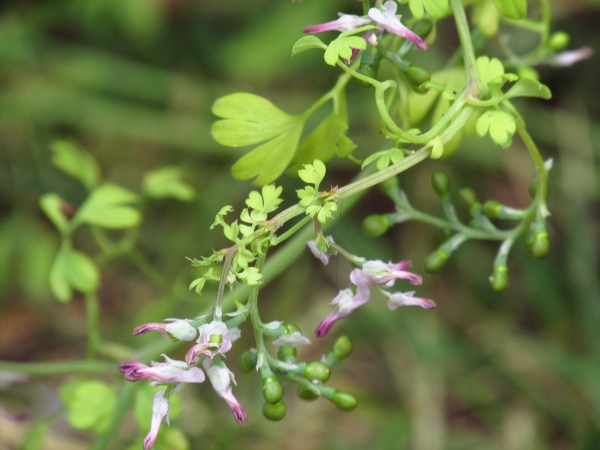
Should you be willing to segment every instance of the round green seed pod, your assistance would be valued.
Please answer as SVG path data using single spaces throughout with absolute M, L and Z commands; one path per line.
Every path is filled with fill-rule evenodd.
M 555 52 L 563 50 L 568 45 L 570 40 L 570 36 L 566 32 L 562 31 L 557 31 L 550 36 L 549 41 L 549 47 Z
M 424 264 L 424 268 L 426 272 L 431 273 L 435 273 L 441 270 L 449 259 L 449 255 L 445 251 L 441 249 L 437 249 L 436 251 L 431 254 L 425 259 Z
M 288 322 L 283 325 L 284 327 L 284 334 L 291 334 L 295 332 L 301 332 L 301 331 L 300 327 L 296 324 L 292 322 Z
M 352 353 L 353 349 L 353 344 L 350 338 L 346 335 L 342 335 L 335 341 L 334 346 L 332 351 L 338 360 L 342 360 L 348 357 Z
M 238 359 L 238 367 L 241 373 L 249 373 L 256 368 L 257 356 L 256 352 L 248 350 L 243 352 Z
M 464 206 L 470 210 L 474 210 L 481 206 L 481 204 L 474 190 L 468 187 L 463 187 L 458 190 L 458 195 L 461 202 Z
M 297 353 L 297 351 L 295 347 L 285 346 L 278 347 L 277 358 L 282 361 L 291 362 L 295 361 Z
M 308 380 L 322 382 L 326 382 L 330 377 L 330 368 L 325 363 L 318 361 L 314 361 L 307 364 L 304 370 L 304 375 Z
M 284 394 L 282 385 L 278 381 L 275 376 L 271 375 L 264 379 L 263 380 L 263 395 L 266 401 L 271 404 L 275 404 L 279 403 L 282 399 Z
M 386 215 L 378 214 L 367 216 L 363 221 L 362 226 L 362 230 L 365 235 L 369 237 L 377 237 L 383 235 L 392 225 L 390 218 Z
M 356 398 L 352 395 L 348 393 L 337 390 L 333 395 L 330 401 L 335 404 L 339 409 L 348 411 L 353 409 L 357 406 L 357 402 Z
M 496 201 L 492 200 L 487 200 L 483 205 L 483 211 L 485 215 L 489 218 L 493 219 L 498 218 L 498 213 L 503 206 L 502 204 Z
M 439 197 L 445 197 L 449 196 L 450 192 L 450 178 L 445 172 L 441 171 L 436 171 L 432 173 L 431 180 L 431 184 L 433 188 Z
M 264 417 L 269 420 L 274 421 L 280 421 L 285 417 L 287 409 L 283 402 L 279 402 L 274 404 L 268 403 L 263 404 L 262 411 Z
M 433 29 L 433 21 L 426 19 L 422 19 L 417 21 L 412 28 L 412 31 L 416 34 L 421 38 L 424 39 L 430 34 Z
M 531 247 L 531 252 L 534 257 L 540 259 L 547 257 L 550 251 L 550 244 L 549 240 L 548 233 L 544 232 L 537 232 L 533 234 L 533 239 Z
M 299 385 L 297 391 L 297 396 L 302 399 L 307 401 L 311 401 L 316 399 L 320 396 L 314 392 L 314 391 L 307 387 L 302 385 Z
M 501 292 L 505 290 L 508 285 L 508 270 L 506 266 L 495 266 L 493 272 L 492 276 L 490 277 L 490 281 L 492 289 L 496 292 Z

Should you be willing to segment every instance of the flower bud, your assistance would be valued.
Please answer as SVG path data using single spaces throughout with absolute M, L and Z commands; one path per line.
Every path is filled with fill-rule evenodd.
M 362 226 L 362 230 L 365 235 L 369 237 L 377 237 L 382 235 L 393 225 L 390 219 L 387 215 L 379 214 L 367 216 L 363 221 Z
M 300 327 L 296 324 L 292 322 L 288 322 L 283 325 L 284 329 L 284 334 L 291 334 L 295 332 L 299 332 L 300 334 L 301 330 Z
M 448 175 L 444 172 L 440 171 L 436 171 L 432 173 L 431 179 L 431 183 L 433 188 L 439 197 L 444 198 L 449 196 L 450 192 L 450 179 Z
M 357 401 L 355 397 L 351 394 L 336 390 L 331 399 L 331 402 L 335 404 L 339 409 L 348 411 L 354 409 L 357 405 Z
M 486 201 L 483 205 L 483 212 L 488 218 L 493 219 L 499 218 L 499 213 L 501 209 L 503 206 L 502 204 L 498 202 L 493 200 L 488 200 L 490 201 Z
M 304 375 L 308 380 L 322 382 L 326 382 L 330 377 L 330 368 L 325 363 L 318 361 L 314 361 L 307 364 L 304 370 Z
M 396 175 L 385 180 L 379 184 L 379 188 L 384 194 L 389 195 L 390 193 L 391 192 L 399 190 L 400 187 L 398 177 L 397 179 Z
M 458 190 L 458 195 L 460 200 L 463 205 L 470 211 L 476 210 L 482 206 L 474 190 L 468 187 L 464 187 Z
M 307 401 L 311 401 L 316 399 L 320 396 L 308 387 L 303 385 L 299 385 L 297 391 L 297 396 L 302 399 Z
M 286 346 L 282 346 L 278 348 L 277 356 L 279 360 L 287 362 L 295 362 L 297 353 L 297 351 L 295 347 Z
M 274 404 L 269 403 L 265 403 L 262 408 L 262 412 L 264 417 L 269 420 L 274 421 L 280 421 L 285 417 L 286 413 L 286 407 L 283 402 L 279 402 Z
M 425 69 L 421 67 L 417 66 L 411 64 L 404 73 L 406 77 L 413 86 L 418 87 L 423 83 L 430 81 L 431 77 L 430 73 Z
M 353 345 L 351 340 L 347 335 L 343 335 L 338 338 L 334 344 L 333 351 L 334 354 L 338 360 L 342 360 L 348 357 L 352 353 L 353 349 Z
M 264 379 L 263 380 L 263 396 L 267 402 L 273 405 L 278 403 L 282 400 L 283 396 L 283 390 L 282 386 L 276 378 L 275 376 L 271 375 Z
M 508 270 L 506 266 L 494 266 L 493 273 L 490 279 L 491 286 L 494 291 L 499 293 L 505 290 L 508 285 Z
M 433 29 L 433 24 L 431 20 L 425 19 L 421 19 L 414 24 L 411 30 L 421 38 L 424 39 L 430 34 Z
M 549 39 L 549 45 L 550 49 L 556 52 L 564 49 L 568 45 L 570 40 L 570 36 L 566 32 L 562 31 L 559 31 L 552 34 Z
M 257 360 L 257 355 L 255 351 L 246 350 L 248 351 L 243 352 L 238 359 L 238 367 L 241 373 L 249 373 L 256 368 Z
M 550 245 L 548 235 L 548 233 L 544 232 L 534 232 L 531 247 L 531 252 L 534 257 L 540 259 L 547 257 L 550 251 Z
M 435 273 L 442 269 L 448 260 L 450 255 L 442 249 L 438 249 L 431 254 L 425 259 L 424 264 L 424 268 L 426 272 L 431 273 Z

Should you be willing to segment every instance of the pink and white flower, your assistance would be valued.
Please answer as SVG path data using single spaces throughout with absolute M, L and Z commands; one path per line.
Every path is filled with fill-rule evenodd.
M 366 286 L 356 286 L 356 293 L 353 293 L 351 289 L 345 289 L 339 292 L 337 296 L 333 299 L 331 303 L 334 307 L 333 311 L 318 325 L 315 334 L 317 338 L 320 338 L 327 334 L 335 322 L 350 315 L 353 311 L 368 301 L 370 297 L 370 289 Z
M 365 262 L 361 269 L 354 269 L 350 275 L 350 279 L 354 284 L 358 286 L 379 285 L 392 286 L 397 279 L 405 280 L 415 285 L 422 285 L 422 278 L 418 275 L 405 270 L 411 266 L 410 260 L 404 260 L 397 263 L 385 263 L 379 260 L 375 260 Z
M 138 326 L 133 330 L 132 334 L 135 335 L 143 334 L 149 331 L 158 331 L 167 339 L 173 341 L 191 341 L 195 339 L 198 333 L 197 329 L 191 324 L 191 320 L 187 319 L 165 319 L 168 323 L 150 323 Z
M 185 361 L 174 360 L 164 355 L 166 362 L 162 363 L 153 362 L 148 366 L 142 363 L 133 361 L 123 363 L 118 366 L 118 370 L 124 374 L 125 378 L 129 381 L 135 382 L 144 379 L 150 380 L 153 386 L 166 383 L 200 383 L 205 380 L 205 376 L 201 369 L 197 367 L 190 367 Z
M 211 359 L 205 359 L 202 364 L 216 393 L 222 398 L 224 399 L 230 408 L 236 420 L 242 425 L 247 422 L 247 415 L 245 411 L 233 394 L 231 383 L 236 384 L 234 374 L 220 361 L 214 361 Z
M 431 300 L 423 298 L 414 297 L 415 291 L 404 292 L 398 292 L 390 293 L 383 291 L 384 296 L 387 298 L 387 305 L 390 310 L 394 310 L 402 306 L 419 306 L 425 309 L 429 309 L 437 307 L 436 303 Z
M 239 338 L 241 334 L 239 328 L 228 329 L 225 323 L 221 321 L 213 321 L 198 328 L 199 336 L 197 340 L 197 344 L 191 347 L 188 351 L 185 358 L 189 365 L 193 365 L 197 363 L 202 354 L 211 358 L 218 354 L 222 355 L 231 349 L 233 342 Z
M 154 396 L 150 431 L 144 439 L 144 450 L 150 450 L 154 445 L 163 417 L 169 426 L 169 420 L 168 416 L 169 410 L 169 405 L 168 400 L 164 397 L 165 391 L 159 391 Z

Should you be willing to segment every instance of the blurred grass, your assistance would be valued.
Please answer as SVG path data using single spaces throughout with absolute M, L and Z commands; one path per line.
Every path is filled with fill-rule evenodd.
M 49 145 L 55 138 L 74 137 L 98 158 L 106 178 L 137 190 L 144 172 L 168 163 L 187 167 L 200 197 L 192 204 L 159 201 L 149 205 L 140 237 L 141 250 L 179 290 L 175 304 L 164 306 L 164 293 L 126 260 L 118 258 L 102 268 L 102 336 L 131 347 L 143 344 L 129 336 L 131 328 L 145 320 L 161 320 L 165 314 L 194 314 L 209 302 L 184 292 L 194 273 L 183 256 L 200 257 L 224 242 L 207 228 L 222 204 L 240 204 L 250 186 L 230 179 L 228 168 L 239 152 L 216 145 L 209 136 L 212 101 L 219 95 L 242 90 L 263 94 L 284 109 L 295 113 L 319 96 L 335 76 L 315 52 L 290 59 L 291 47 L 306 22 L 319 23 L 360 4 L 311 0 L 293 4 L 282 0 L 204 2 L 148 0 L 4 2 L 0 10 L 0 338 L 0 357 L 7 360 L 42 361 L 82 357 L 85 332 L 81 301 L 59 306 L 50 296 L 46 279 L 59 239 L 38 208 L 41 193 L 54 190 L 76 205 L 84 191 L 50 166 Z M 549 199 L 552 252 L 548 260 L 535 261 L 522 249 L 511 255 L 510 288 L 502 295 L 493 294 L 486 283 L 495 249 L 485 244 L 468 244 L 458 252 L 441 274 L 427 277 L 420 293 L 437 301 L 436 311 L 398 310 L 391 314 L 377 298 L 331 330 L 334 335 L 347 331 L 357 344 L 354 356 L 335 370 L 331 384 L 358 394 L 360 405 L 353 413 L 341 413 L 325 401 L 305 404 L 287 392 L 288 416 L 282 423 L 269 423 L 260 417 L 261 397 L 258 377 L 239 375 L 237 392 L 251 418 L 247 427 L 239 427 L 208 385 L 186 390 L 186 402 L 178 423 L 192 440 L 192 448 L 376 449 L 600 449 L 600 333 L 598 144 L 600 140 L 599 63 L 597 56 L 572 68 L 541 71 L 555 95 L 553 101 L 523 103 L 527 123 L 546 156 L 554 158 Z M 433 212 L 438 206 L 428 184 L 430 172 L 446 164 L 456 186 L 471 185 L 484 198 L 497 198 L 520 207 L 527 203 L 526 190 L 533 173 L 518 142 L 509 150 L 494 149 L 481 140 L 466 141 L 451 161 L 427 162 L 400 178 L 413 203 Z M 306 254 L 263 290 L 264 319 L 297 321 L 308 334 L 330 309 L 329 301 L 346 282 L 347 268 L 340 260 L 323 269 Z M 417 265 L 435 246 L 433 231 L 411 224 L 401 225 L 385 238 L 373 241 L 360 235 L 360 217 L 393 207 L 375 192 L 333 231 L 337 242 L 364 256 L 395 260 L 410 257 Z M 58 409 L 54 388 L 60 379 L 40 379 L 1 387 L 1 410 L 40 418 Z M 599 44 L 597 2 L 559 2 L 556 28 L 573 32 L 572 48 Z M 352 88 L 358 100 L 349 106 L 360 153 L 373 150 L 376 125 L 368 93 Z M 317 359 L 330 348 L 331 338 L 300 351 L 301 358 Z M 88 234 L 77 234 L 77 246 L 95 254 Z M 14 441 L 11 428 L 0 427 L 0 447 Z M 348 165 L 339 162 L 332 171 L 342 180 L 350 177 Z M 447 51 L 453 39 L 451 26 L 438 46 Z M 432 61 L 442 61 L 445 56 L 435 45 L 428 53 Z M 122 448 L 133 432 L 127 421 L 120 437 Z M 67 439 L 64 427 L 57 426 L 52 435 Z M 90 436 L 75 435 L 84 449 Z M 230 363 L 245 346 L 234 348 Z M 291 192 L 294 182 L 283 182 Z

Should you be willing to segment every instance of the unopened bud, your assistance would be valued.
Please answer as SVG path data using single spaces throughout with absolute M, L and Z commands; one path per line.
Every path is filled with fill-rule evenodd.
M 400 187 L 398 179 L 396 176 L 392 176 L 379 184 L 379 188 L 384 194 L 389 195 L 391 191 L 392 192 L 396 190 L 399 190 Z
M 285 405 L 282 401 L 274 404 L 269 403 L 265 403 L 262 408 L 262 412 L 264 417 L 269 420 L 274 421 L 280 421 L 285 417 L 287 409 Z
M 566 32 L 562 31 L 559 31 L 552 34 L 549 39 L 549 46 L 552 50 L 556 52 L 562 50 L 568 46 L 570 40 L 570 36 Z
M 424 268 L 426 272 L 431 273 L 435 273 L 442 269 L 448 260 L 450 255 L 445 251 L 441 249 L 437 249 L 434 253 L 430 254 L 424 261 Z
M 330 401 L 335 404 L 339 409 L 348 411 L 353 409 L 357 406 L 357 402 L 356 398 L 352 395 L 348 393 L 337 390 L 333 395 Z
M 281 346 L 278 350 L 277 355 L 278 359 L 282 361 L 289 362 L 295 362 L 297 353 L 297 351 L 295 347 L 285 346 Z
M 499 218 L 499 213 L 501 209 L 503 206 L 502 204 L 498 202 L 493 200 L 489 200 L 484 203 L 483 207 L 483 211 L 484 213 L 487 217 L 492 219 Z
M 309 387 L 303 385 L 299 385 L 297 391 L 297 393 L 298 397 L 302 399 L 307 401 L 311 401 L 316 399 L 320 396 L 318 394 L 314 392 L 314 390 Z
M 379 214 L 374 215 L 367 216 L 363 221 L 362 226 L 362 230 L 365 235 L 369 237 L 377 237 L 382 235 L 392 226 L 392 222 L 387 215 Z
M 304 375 L 308 380 L 322 382 L 326 382 L 330 377 L 330 368 L 325 363 L 318 361 L 314 361 L 307 364 L 304 370 Z
M 411 30 L 421 38 L 424 39 L 430 34 L 433 29 L 433 24 L 431 20 L 425 19 L 421 19 L 414 24 Z
M 271 375 L 264 379 L 263 380 L 263 395 L 266 401 L 271 404 L 276 404 L 280 402 L 283 397 L 283 389 L 281 385 L 275 376 Z
M 284 326 L 284 334 L 291 334 L 295 332 L 299 332 L 300 334 L 301 330 L 300 327 L 296 324 L 292 322 L 286 322 L 288 323 L 284 323 L 283 328 Z
M 444 172 L 440 171 L 436 171 L 432 173 L 431 179 L 431 183 L 433 188 L 439 197 L 444 198 L 449 196 L 450 192 L 450 179 L 448 175 Z
M 493 273 L 490 279 L 491 286 L 494 291 L 499 293 L 505 290 L 508 285 L 508 270 L 506 266 L 494 266 Z
M 540 259 L 547 257 L 550 251 L 550 244 L 549 240 L 548 233 L 544 232 L 534 232 L 531 248 L 531 252 L 534 257 Z
M 473 211 L 481 207 L 481 204 L 474 190 L 468 187 L 462 187 L 458 192 L 459 198 L 461 202 L 469 211 Z
M 352 353 L 353 349 L 353 345 L 351 340 L 347 335 L 343 335 L 338 338 L 334 344 L 333 351 L 334 354 L 338 360 L 342 360 L 348 357 Z

